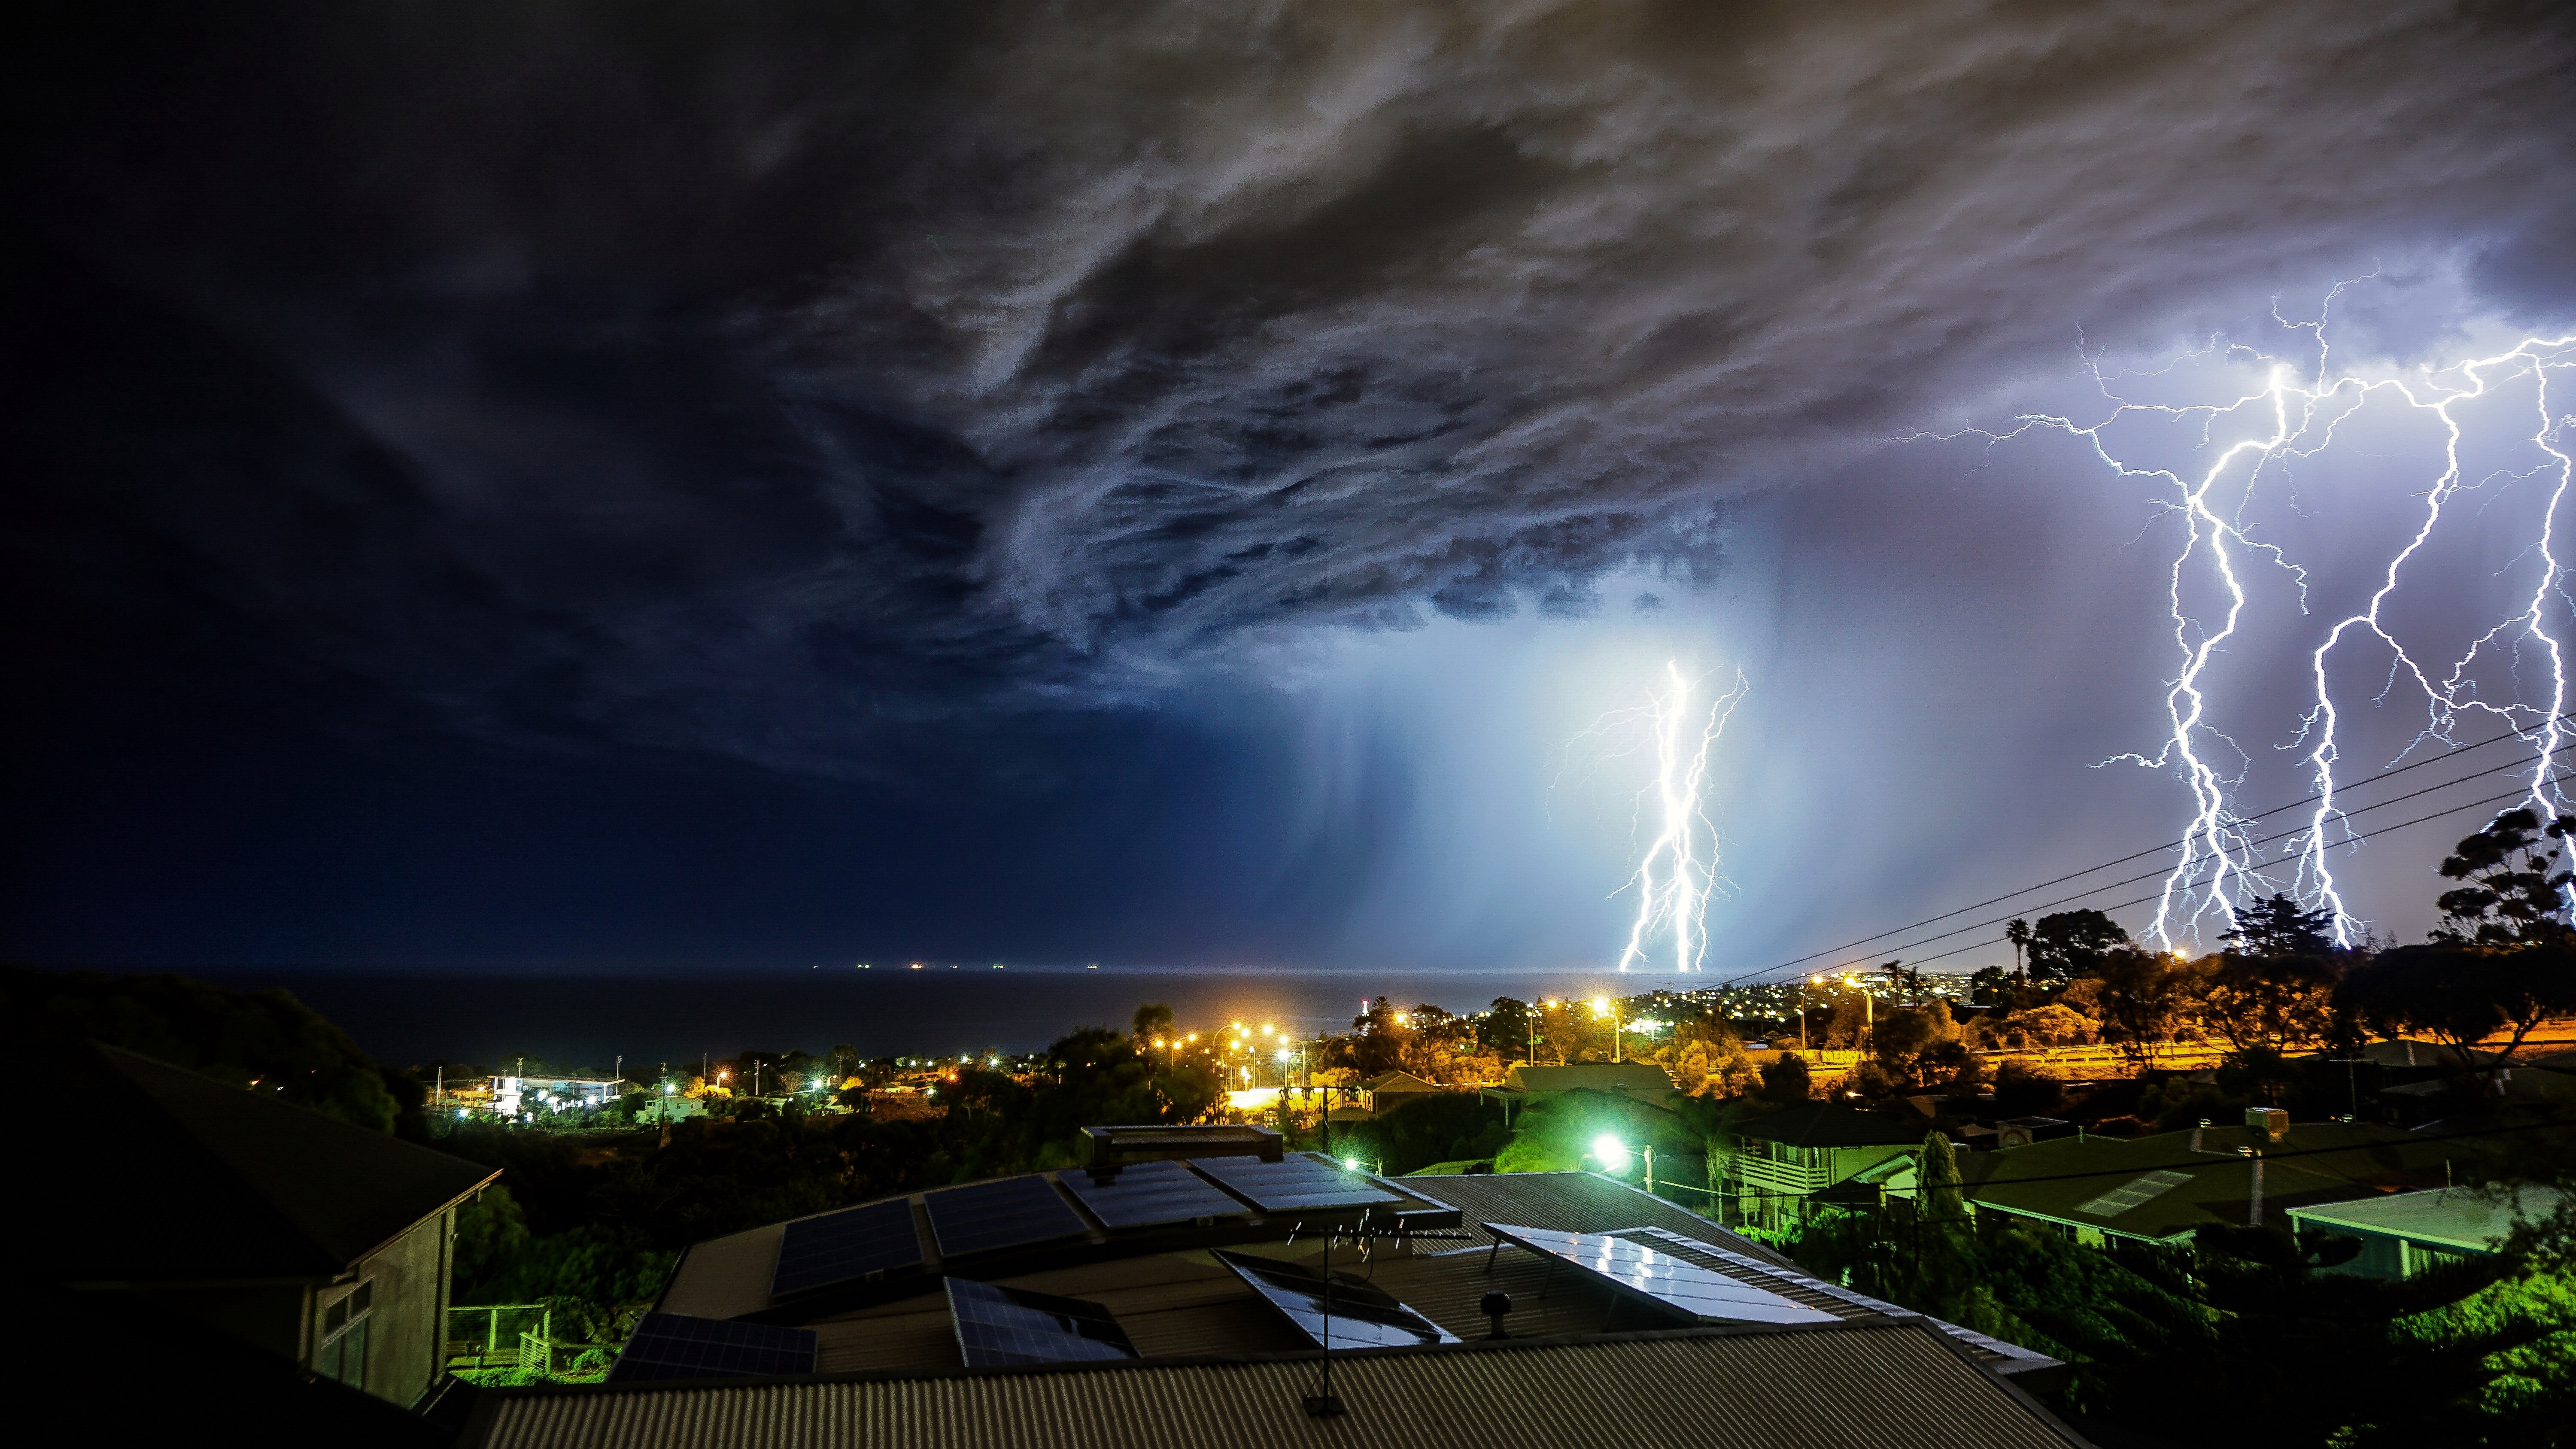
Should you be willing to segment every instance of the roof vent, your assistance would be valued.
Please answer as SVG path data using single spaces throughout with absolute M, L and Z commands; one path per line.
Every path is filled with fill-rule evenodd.
M 2261 1133 L 2269 1142 L 2278 1143 L 2284 1140 L 2289 1129 L 2289 1118 L 2286 1111 L 2278 1108 L 2253 1107 L 2245 1110 L 2245 1124 L 2248 1129 Z

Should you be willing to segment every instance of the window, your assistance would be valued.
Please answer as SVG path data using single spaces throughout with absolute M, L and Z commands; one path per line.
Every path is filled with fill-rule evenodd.
M 315 1357 L 315 1369 L 320 1376 L 354 1387 L 363 1387 L 372 1297 L 372 1281 L 361 1283 L 325 1308 L 319 1347 Z

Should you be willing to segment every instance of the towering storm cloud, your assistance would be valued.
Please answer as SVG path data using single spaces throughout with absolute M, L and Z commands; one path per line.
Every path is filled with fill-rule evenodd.
M 273 813 L 358 798 L 281 764 L 277 718 L 418 762 L 465 747 L 517 758 L 726 763 L 896 792 L 962 779 L 988 794 L 941 800 L 917 879 L 1017 839 L 1032 863 L 1135 811 L 1101 876 L 1156 884 L 1060 884 L 1126 920 L 1223 873 L 1242 940 L 1309 940 L 1377 867 L 1385 740 L 1350 748 L 1331 810 L 1278 800 L 1301 745 L 1275 721 L 1237 728 L 1350 640 L 1423 626 L 1647 618 L 1638 595 L 1709 597 L 1779 576 L 1747 509 L 1802 499 L 1803 559 L 1946 538 L 1941 567 L 1874 600 L 1777 586 L 1808 629 L 1846 616 L 1909 618 L 1960 579 L 2009 570 L 2063 594 L 2094 566 L 2055 554 L 2041 516 L 1975 534 L 1911 501 L 1890 507 L 1885 439 L 1988 419 L 2043 375 L 2063 377 L 2081 346 L 2153 351 L 2372 270 L 2489 317 L 2538 321 L 2576 310 L 2576 32 L 2556 6 L 2288 3 L 48 6 L 7 65 L 11 262 L 8 649 L 27 697 L 16 755 L 50 816 L 118 849 L 265 819 L 312 852 L 335 828 Z M 2399 360 L 2434 347 L 2445 316 L 2399 308 L 2374 336 Z M 164 830 L 162 783 L 235 779 Z M 650 837 L 698 807 L 566 838 Z M 921 819 L 927 806 L 836 806 L 849 817 Z
M 595 728 L 826 768 L 876 719 L 969 699 L 1134 700 L 1312 627 L 1595 607 L 1592 580 L 1629 562 L 1703 576 L 1721 566 L 1728 501 L 1806 475 L 1883 432 L 1947 416 L 2075 346 L 2075 329 L 2159 340 L 2246 298 L 2384 264 L 2456 264 L 2507 308 L 2563 304 L 2571 35 L 2537 8 L 2431 5 L 1388 6 L 1249 7 L 397 6 L 169 10 L 147 25 L 68 8 L 15 80 L 19 197 L 45 204 L 27 307 L 54 357 L 21 395 L 51 463 L 148 528 L 211 591 L 295 652 L 368 675 L 481 728 Z M 135 423 L 177 408 L 202 412 L 227 446 L 138 478 Z

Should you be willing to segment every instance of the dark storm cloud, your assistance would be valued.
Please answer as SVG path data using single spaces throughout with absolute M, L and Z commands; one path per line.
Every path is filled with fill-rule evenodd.
M 2544 7 L 2349 4 L 1286 6 L 392 6 L 59 13 L 13 84 L 17 196 L 38 225 L 17 312 L 48 355 L 17 395 L 44 487 L 15 534 L 50 609 L 185 609 L 492 734 L 593 733 L 845 769 L 870 724 L 966 699 L 1142 700 L 1326 626 L 1595 607 L 1592 579 L 1631 561 L 1698 575 L 1718 566 L 1726 502 L 2069 354 L 2075 328 L 2167 332 L 2262 293 L 2391 264 L 2458 266 L 2507 308 L 2565 310 L 2574 44 Z

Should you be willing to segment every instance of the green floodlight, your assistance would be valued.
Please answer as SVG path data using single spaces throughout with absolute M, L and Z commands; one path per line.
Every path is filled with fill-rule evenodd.
M 1625 1145 L 1614 1135 L 1604 1134 L 1595 1138 L 1588 1155 L 1601 1162 L 1604 1168 L 1614 1172 L 1623 1171 L 1628 1166 L 1629 1152 Z

